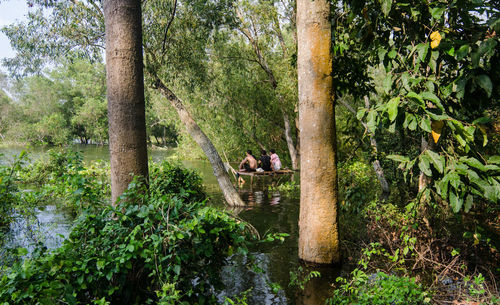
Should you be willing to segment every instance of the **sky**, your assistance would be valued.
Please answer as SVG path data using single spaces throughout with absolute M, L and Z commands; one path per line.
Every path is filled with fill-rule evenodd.
M 15 22 L 24 20 L 24 16 L 28 13 L 28 7 L 25 0 L 2 0 L 0 3 L 0 27 L 8 25 Z M 11 47 L 8 38 L 2 33 L 0 33 L 0 58 L 13 57 L 15 53 L 14 52 Z M 3 66 L 1 70 L 5 70 Z

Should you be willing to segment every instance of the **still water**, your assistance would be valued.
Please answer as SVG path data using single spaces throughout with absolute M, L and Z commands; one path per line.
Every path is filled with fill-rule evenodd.
M 253 225 L 262 236 L 270 232 L 288 233 L 290 236 L 281 244 L 261 244 L 255 249 L 251 249 L 254 259 L 260 269 L 265 270 L 263 274 L 250 271 L 245 265 L 247 258 L 241 257 L 233 257 L 221 272 L 226 288 L 219 297 L 222 301 L 224 296 L 230 296 L 252 289 L 247 303 L 256 305 L 265 304 L 308 304 L 313 305 L 322 304 L 332 289 L 335 277 L 339 275 L 339 271 L 331 268 L 313 269 L 321 272 L 321 277 L 311 280 L 302 291 L 296 287 L 289 287 L 290 277 L 290 272 L 296 272 L 300 265 L 298 260 L 297 247 L 299 207 L 299 201 L 282 195 L 277 191 L 268 191 L 268 186 L 272 183 L 271 178 L 261 178 L 250 185 L 249 179 L 239 190 L 242 199 L 247 203 L 246 207 L 233 208 L 232 212 Z M 53 206 L 48 206 L 37 211 L 35 223 L 27 223 L 21 218 L 11 226 L 11 232 L 5 244 L 10 247 L 29 247 L 30 241 L 40 241 L 50 248 L 57 247 L 68 234 L 71 227 L 72 219 L 70 215 L 58 210 Z M 195 170 L 201 174 L 206 190 L 212 199 L 210 203 L 219 208 L 224 208 L 222 197 L 216 180 L 212 173 L 212 169 L 209 163 L 204 161 L 181 161 L 184 166 Z M 109 160 L 108 146 L 78 145 L 73 148 L 83 152 L 84 161 L 101 160 Z M 0 163 L 11 162 L 12 156 L 20 153 L 25 147 L 5 147 L 0 149 L 1 158 Z M 174 150 L 151 150 L 148 156 L 155 162 L 171 158 Z M 35 159 L 48 152 L 44 147 L 29 148 L 31 159 Z M 282 288 L 273 290 L 271 283 L 277 283 Z M 283 177 L 279 179 L 293 179 L 298 182 L 298 177 Z

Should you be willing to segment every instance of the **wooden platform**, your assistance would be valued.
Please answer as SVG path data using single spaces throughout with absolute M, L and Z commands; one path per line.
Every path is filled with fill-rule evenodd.
M 251 177 L 258 176 L 272 176 L 276 175 L 293 174 L 294 172 L 293 170 L 283 169 L 285 170 L 271 171 L 265 171 L 261 172 L 253 171 L 255 172 L 245 171 L 238 171 L 236 172 L 240 175 L 253 176 Z

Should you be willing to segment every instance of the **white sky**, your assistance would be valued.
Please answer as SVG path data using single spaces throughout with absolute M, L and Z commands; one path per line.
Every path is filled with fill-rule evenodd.
M 25 0 L 4 0 L 0 2 L 0 27 L 11 24 L 15 22 L 24 20 L 24 16 L 28 13 L 28 7 Z M 0 33 L 0 58 L 13 57 L 15 53 L 14 52 L 11 47 L 8 38 L 2 33 Z M 5 70 L 2 66 L 0 70 Z

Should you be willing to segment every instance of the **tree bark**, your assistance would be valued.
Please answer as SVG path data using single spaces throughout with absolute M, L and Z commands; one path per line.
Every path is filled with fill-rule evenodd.
M 432 135 L 429 134 L 429 136 L 427 140 L 426 140 L 424 136 L 421 137 L 421 153 L 425 152 L 427 150 L 434 150 L 435 147 Z M 419 181 L 418 188 L 419 192 L 422 192 L 432 181 L 432 177 L 427 176 L 425 173 L 421 172 L 419 176 Z M 426 199 L 422 197 L 422 201 Z
M 167 99 L 177 112 L 181 120 L 194 140 L 202 149 L 209 160 L 213 170 L 214 176 L 216 177 L 225 199 L 230 206 L 243 206 L 245 205 L 232 183 L 222 160 L 215 147 L 210 140 L 204 133 L 192 117 L 184 106 L 181 100 L 163 83 L 159 77 L 151 73 L 155 80 L 155 88 Z
M 134 175 L 138 175 L 147 178 L 148 174 L 148 166 L 146 132 L 142 46 L 142 17 L 140 0 L 106 0 L 104 5 L 106 44 L 107 93 L 108 105 L 109 133 L 110 159 L 111 163 L 111 186 L 112 196 L 111 201 L 114 205 L 117 199 L 127 188 Z
M 290 155 L 292 164 L 292 169 L 296 170 L 298 167 L 299 159 L 298 152 L 295 147 L 293 141 L 292 135 L 291 128 L 288 115 L 284 110 L 282 110 L 285 129 L 285 137 Z
M 334 106 L 332 92 L 332 63 L 331 40 L 330 5 L 328 0 L 298 0 L 297 5 L 298 62 L 299 111 L 301 171 L 300 176 L 301 185 L 299 231 L 299 258 L 304 261 L 319 264 L 332 264 L 340 261 L 338 233 L 337 209 L 338 195 L 336 158 L 336 138 Z

